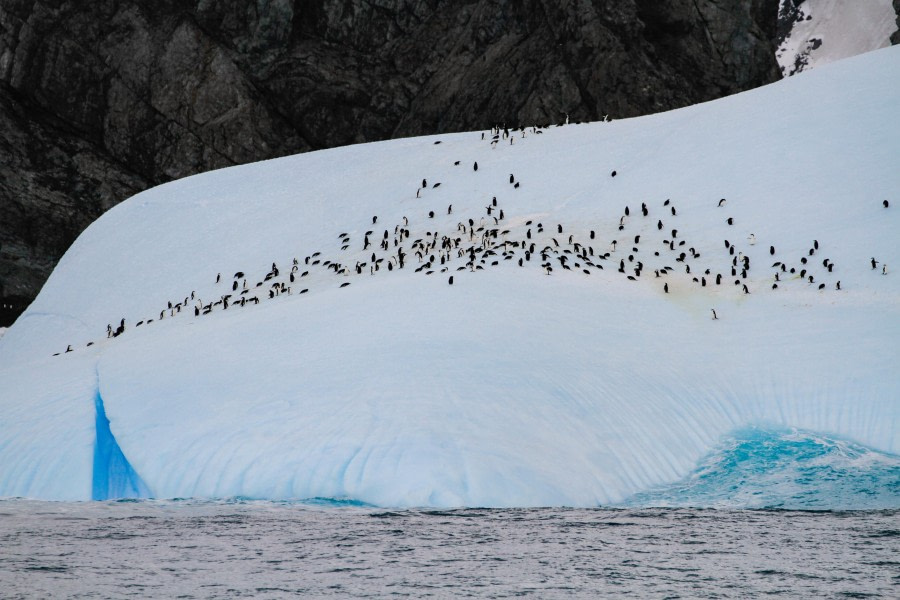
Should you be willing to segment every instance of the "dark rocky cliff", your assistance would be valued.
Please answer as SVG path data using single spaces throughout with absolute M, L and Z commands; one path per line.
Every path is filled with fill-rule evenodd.
M 16 305 L 0 312 L 0 325 L 12 319 L 33 298 L 63 252 L 89 223 L 116 203 L 149 186 L 202 171 L 314 149 L 403 136 L 484 128 L 497 124 L 560 122 L 567 112 L 573 120 L 628 117 L 684 106 L 758 86 L 780 77 L 774 57 L 778 0 L 473 0 L 454 2 L 431 0 L 198 0 L 191 2 L 132 0 L 0 0 L 0 303 Z
M 894 46 L 900 44 L 900 0 L 893 0 L 892 4 L 894 9 L 895 14 L 897 15 L 896 19 L 897 29 L 891 36 L 891 41 Z

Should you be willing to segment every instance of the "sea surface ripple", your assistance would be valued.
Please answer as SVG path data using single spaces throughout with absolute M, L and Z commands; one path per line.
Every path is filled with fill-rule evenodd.
M 767 510 L 726 510 L 677 508 L 388 510 L 338 502 L 300 503 L 240 500 L 218 501 L 136 501 L 69 503 L 0 499 L 0 586 L 3 598 L 103 598 L 148 597 L 186 598 L 387 597 L 616 597 L 628 595 L 651 598 L 701 597 L 736 598 L 767 596 L 834 598 L 897 597 L 900 582 L 900 510 L 830 512 Z

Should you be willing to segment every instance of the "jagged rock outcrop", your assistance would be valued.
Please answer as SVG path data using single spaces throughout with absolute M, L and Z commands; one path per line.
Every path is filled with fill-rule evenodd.
M 0 0 L 0 298 L 18 307 L 0 314 L 0 325 L 25 307 L 76 235 L 107 208 L 146 187 L 201 171 L 314 149 L 401 136 L 484 128 L 496 123 L 544 123 L 562 120 L 567 112 L 573 120 L 628 117 L 687 105 L 758 86 L 780 77 L 774 54 L 778 0 L 473 0 L 449 3 L 436 0 L 281 0 L 236 1 L 100 0 L 88 3 L 65 0 Z
M 896 20 L 897 30 L 892 34 L 891 39 L 892 45 L 900 44 L 900 0 L 893 0 L 892 4 L 894 9 L 895 14 L 897 15 Z

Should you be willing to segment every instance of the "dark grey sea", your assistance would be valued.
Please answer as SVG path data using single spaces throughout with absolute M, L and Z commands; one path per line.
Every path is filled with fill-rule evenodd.
M 298 504 L 257 501 L 134 501 L 71 503 L 0 499 L 0 598 L 219 598 L 366 597 L 456 598 L 460 597 L 609 598 L 748 598 L 778 596 L 788 598 L 900 598 L 900 510 L 838 512 L 689 509 L 684 508 L 387 510 L 332 502 Z

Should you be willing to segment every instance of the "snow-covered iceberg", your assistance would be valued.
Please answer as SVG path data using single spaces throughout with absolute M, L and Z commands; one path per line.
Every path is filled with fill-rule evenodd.
M 592 505 L 613 503 L 685 477 L 724 436 L 749 427 L 800 428 L 889 453 L 900 453 L 900 270 L 900 129 L 900 47 L 853 58 L 756 90 L 702 105 L 637 119 L 506 132 L 472 132 L 339 148 L 201 174 L 145 191 L 109 211 L 75 241 L 32 306 L 0 340 L 0 495 L 61 499 L 143 496 L 168 497 L 347 498 L 380 505 L 474 506 Z

